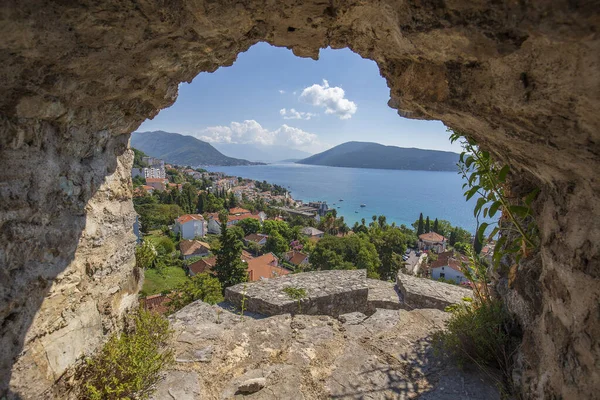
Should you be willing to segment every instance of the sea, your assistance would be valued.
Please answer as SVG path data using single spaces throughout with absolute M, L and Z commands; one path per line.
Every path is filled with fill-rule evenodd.
M 476 200 L 465 201 L 463 186 L 464 180 L 457 172 L 392 170 L 349 168 L 307 165 L 287 163 L 253 166 L 237 166 L 225 167 L 221 166 L 203 167 L 210 171 L 226 173 L 228 175 L 264 181 L 282 186 L 288 189 L 295 200 L 310 201 L 326 201 L 329 207 L 337 210 L 338 216 L 343 216 L 347 224 L 351 226 L 363 218 L 369 223 L 373 215 L 385 215 L 388 223 L 404 224 L 410 226 L 423 212 L 424 218 L 429 215 L 432 225 L 435 218 L 448 220 L 452 225 L 463 227 L 474 234 L 477 224 L 473 212 Z

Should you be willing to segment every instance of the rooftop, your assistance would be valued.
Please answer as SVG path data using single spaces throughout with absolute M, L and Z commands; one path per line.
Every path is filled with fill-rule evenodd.
M 443 236 L 435 232 L 429 232 L 419 235 L 419 239 L 424 241 L 433 242 L 441 242 L 447 239 Z

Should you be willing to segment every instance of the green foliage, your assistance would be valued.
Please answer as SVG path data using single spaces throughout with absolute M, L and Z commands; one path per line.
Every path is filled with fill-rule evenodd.
M 143 269 L 149 268 L 152 266 L 158 255 L 158 253 L 153 243 L 148 240 L 144 240 L 141 245 L 137 246 L 135 250 L 136 267 Z
M 418 237 L 424 233 L 425 233 L 425 229 L 424 224 L 423 215 L 421 212 L 418 220 L 417 235 Z
M 132 147 L 131 149 L 134 153 L 134 157 L 133 168 L 143 168 L 148 166 L 147 163 L 143 162 L 142 159 L 143 157 L 147 157 L 147 154 L 146 154 L 142 151 Z
M 300 300 L 306 298 L 307 296 L 306 290 L 304 288 L 300 288 L 289 286 L 291 287 L 284 287 L 283 292 L 287 294 L 290 298 L 296 300 Z
M 223 301 L 222 291 L 222 287 L 218 279 L 207 273 L 202 273 L 194 276 L 182 284 L 178 286 L 176 290 L 177 294 L 173 296 L 169 304 L 170 311 L 174 312 L 195 301 L 198 300 L 211 304 L 215 304 Z
M 143 292 L 147 295 L 151 295 L 161 293 L 170 292 L 176 289 L 180 285 L 189 280 L 184 269 L 177 266 L 165 265 L 159 269 L 155 268 L 147 269 L 144 273 Z
M 221 235 L 219 248 L 213 250 L 217 257 L 215 266 L 213 269 L 219 281 L 224 288 L 243 282 L 247 281 L 247 266 L 241 259 L 243 244 L 240 237 L 244 232 L 240 229 L 228 229 L 226 225 L 227 221 L 227 213 L 220 213 L 219 218 L 221 225 Z
M 143 177 L 138 175 L 132 179 L 132 183 L 134 188 L 141 186 L 146 184 L 146 179 Z
M 136 212 L 140 215 L 142 230 L 145 233 L 153 229 L 159 228 L 164 225 L 171 225 L 175 219 L 184 213 L 182 209 L 177 205 L 173 204 L 156 204 L 155 196 L 147 196 L 149 199 L 139 198 L 134 198 L 134 204 Z
M 282 254 L 289 250 L 288 241 L 275 230 L 267 239 L 265 247 L 265 252 L 272 252 L 276 254 Z
M 479 148 L 474 141 L 458 132 L 453 132 L 450 138 L 452 142 L 459 140 L 464 150 L 460 156 L 458 165 L 461 173 L 467 182 L 462 186 L 466 188 L 465 196 L 468 201 L 477 194 L 479 196 L 473 213 L 479 222 L 480 217 L 493 219 L 499 210 L 502 214 L 502 220 L 509 222 L 503 225 L 501 229 L 498 223 L 485 238 L 486 230 L 493 224 L 485 222 L 478 225 L 475 241 L 478 247 L 493 238 L 502 230 L 503 234 L 496 243 L 494 251 L 494 260 L 497 266 L 503 254 L 510 253 L 514 254 L 518 263 L 521 255 L 526 255 L 539 245 L 539 237 L 537 227 L 532 217 L 531 205 L 540 190 L 535 189 L 520 200 L 514 198 L 509 200 L 507 180 L 511 168 L 507 165 L 502 165 L 494 161 L 489 153 Z
M 155 247 L 159 255 L 169 255 L 175 252 L 175 246 L 173 242 L 170 238 L 166 237 L 161 237 L 157 239 L 155 243 Z
M 135 327 L 131 333 L 114 334 L 108 341 L 97 355 L 86 360 L 86 364 L 80 372 L 84 383 L 82 398 L 92 400 L 134 399 L 147 399 L 151 395 L 163 369 L 173 363 L 173 351 L 166 346 L 171 335 L 167 320 L 157 314 L 140 310 L 135 322 Z
M 311 263 L 314 268 L 322 270 L 341 269 L 356 269 L 359 260 L 361 267 L 367 267 L 367 276 L 377 278 L 378 276 L 378 270 L 380 263 L 377 251 L 375 247 L 366 237 L 362 237 L 358 235 L 353 235 L 344 237 L 326 236 L 318 241 L 310 257 Z
M 298 238 L 294 236 L 294 232 L 285 221 L 271 220 L 267 220 L 263 222 L 262 232 L 270 236 L 276 233 L 282 236 L 285 240 L 289 242 Z
M 462 254 L 467 254 L 467 253 L 471 247 L 472 246 L 468 243 L 460 242 L 456 242 L 453 247 L 454 247 L 454 249 Z
M 242 229 L 243 229 L 245 236 L 253 233 L 257 233 L 260 231 L 261 227 L 260 221 L 256 219 L 252 218 L 246 218 L 239 221 L 236 226 L 238 226 Z

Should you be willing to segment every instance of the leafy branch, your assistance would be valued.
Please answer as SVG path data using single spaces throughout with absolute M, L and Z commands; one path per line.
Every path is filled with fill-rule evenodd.
M 461 133 L 452 131 L 450 142 L 460 141 L 464 151 L 460 154 L 458 166 L 459 170 L 466 182 L 462 187 L 466 190 L 464 194 L 467 201 L 477 194 L 479 198 L 474 209 L 474 215 L 478 222 L 478 227 L 476 233 L 476 241 L 483 243 L 489 242 L 500 232 L 500 236 L 494 248 L 494 261 L 497 266 L 503 253 L 515 253 L 517 262 L 522 255 L 526 255 L 538 245 L 538 231 L 532 219 L 531 204 L 539 192 L 537 188 L 526 196 L 520 204 L 515 204 L 508 196 L 507 182 L 510 172 L 510 167 L 496 162 L 492 159 L 490 153 L 479 148 L 474 140 L 465 136 Z M 498 212 L 502 213 L 500 220 L 492 223 L 486 222 L 479 223 L 480 218 L 493 218 Z M 486 229 L 493 224 L 497 224 L 489 235 L 485 237 Z M 500 226 L 500 221 L 507 221 L 510 223 Z M 508 235 L 511 231 L 515 235 Z

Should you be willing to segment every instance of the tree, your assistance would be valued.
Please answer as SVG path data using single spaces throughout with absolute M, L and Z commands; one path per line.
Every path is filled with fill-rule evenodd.
M 433 232 L 438 233 L 439 233 L 439 226 L 438 219 L 436 218 L 433 225 Z
M 449 244 L 450 246 L 454 246 L 456 242 L 456 238 L 457 234 L 456 230 L 453 230 L 450 234 L 449 240 Z
M 382 229 L 386 227 L 387 224 L 386 217 L 387 216 L 381 215 L 378 217 L 378 221 L 379 225 Z
M 175 250 L 175 246 L 172 240 L 167 237 L 160 237 L 157 241 L 157 242 L 155 246 L 157 251 L 159 255 L 168 255 L 172 254 Z
M 418 236 L 419 236 L 426 232 L 424 232 L 424 228 L 423 215 L 421 212 L 420 215 L 418 222 L 417 235 Z
M 222 212 L 218 215 L 221 226 L 220 248 L 216 252 L 217 257 L 214 269 L 216 276 L 221 283 L 222 287 L 224 288 L 246 281 L 247 277 L 247 266 L 241 259 L 243 245 L 239 237 L 239 231 L 227 228 L 228 213 Z
M 474 253 L 478 255 L 481 251 L 483 246 L 481 241 L 480 239 L 480 235 L 478 235 L 476 234 L 474 239 L 473 248 Z
M 272 252 L 276 254 L 282 254 L 289 250 L 288 244 L 286 240 L 282 235 L 277 232 L 272 233 L 274 234 L 269 235 L 264 249 L 268 252 Z
M 229 208 L 235 208 L 237 205 L 237 201 L 235 196 L 233 192 L 230 192 L 229 197 L 228 204 Z
M 206 273 L 202 273 L 194 276 L 176 288 L 177 294 L 172 297 L 169 306 L 170 311 L 174 312 L 180 309 L 194 301 L 199 300 L 209 304 L 215 304 L 223 301 L 222 291 L 222 287 L 218 279 Z
M 430 221 L 429 216 L 426 217 L 425 228 L 425 233 L 427 233 L 431 232 L 430 225 Z
M 240 227 L 244 232 L 245 236 L 250 234 L 259 232 L 259 231 L 261 227 L 259 220 L 251 218 L 246 218 L 241 220 L 240 220 L 236 226 Z
M 142 244 L 135 249 L 135 255 L 136 265 L 138 268 L 145 269 L 151 267 L 156 259 L 158 253 L 154 245 L 148 240 L 144 240 Z

